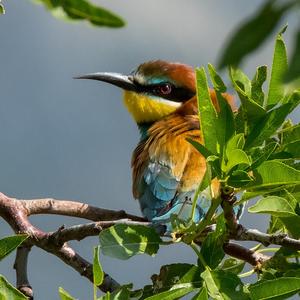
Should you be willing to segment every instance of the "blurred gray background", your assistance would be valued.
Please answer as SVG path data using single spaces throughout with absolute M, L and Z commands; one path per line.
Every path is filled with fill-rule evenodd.
M 103 0 L 95 3 L 111 9 L 124 17 L 128 24 L 122 29 L 95 28 L 86 23 L 70 23 L 55 19 L 41 6 L 34 5 L 28 0 L 3 0 L 7 13 L 0 18 L 0 191 L 10 196 L 26 199 L 47 197 L 76 200 L 111 209 L 124 209 L 131 213 L 140 214 L 138 204 L 132 199 L 130 162 L 131 154 L 138 140 L 138 132 L 136 126 L 123 106 L 119 89 L 103 83 L 73 80 L 72 76 L 97 71 L 110 71 L 128 73 L 140 63 L 152 59 L 162 59 L 182 62 L 195 66 L 216 62 L 219 53 L 231 31 L 263 2 L 259 0 L 246 1 L 230 0 L 225 1 L 173 0 L 133 0 L 129 1 Z M 33 249 L 30 255 L 29 277 L 37 299 L 58 299 L 58 287 L 62 286 L 75 297 L 81 299 L 92 299 L 92 287 L 90 283 L 52 255 Z M 101 256 L 104 270 L 121 283 L 134 282 L 137 288 L 149 283 L 151 274 L 159 272 L 160 265 L 179 261 L 195 263 L 195 256 L 186 246 L 172 246 L 162 248 L 156 257 L 140 256 L 127 261 L 121 261 Z M 267 44 L 248 60 L 244 68 L 251 77 L 257 65 L 271 63 L 273 40 L 269 40 Z M 51 216 L 36 216 L 31 219 L 38 226 L 46 230 L 54 230 L 63 224 L 79 224 L 82 220 Z M 73 244 L 80 254 L 91 260 L 93 246 L 97 244 L 97 237 Z M 14 258 L 14 254 L 0 263 L 0 271 L 14 284 L 15 276 L 12 268 Z M 248 226 L 264 228 L 266 223 L 264 218 L 245 214 L 242 222 Z M 285 37 L 289 47 L 293 34 L 293 25 L 296 21 L 296 16 L 291 16 L 289 22 L 290 27 Z M 11 229 L 0 219 L 0 236 L 11 234 Z M 299 120 L 295 112 L 293 118 Z

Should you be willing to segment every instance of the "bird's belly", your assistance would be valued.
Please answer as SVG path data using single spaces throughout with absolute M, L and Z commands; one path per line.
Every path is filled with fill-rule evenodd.
M 177 193 L 173 199 L 169 201 L 165 201 L 157 199 L 151 192 L 147 190 L 142 196 L 139 200 L 142 212 L 145 217 L 149 220 L 155 222 L 161 221 L 164 222 L 169 222 L 172 215 L 177 215 L 178 218 L 184 221 L 190 220 L 192 216 L 192 207 L 193 199 L 195 194 L 195 190 L 190 191 L 186 192 Z M 198 195 L 196 210 L 194 216 L 194 222 L 199 222 L 204 216 L 208 209 L 210 205 L 211 200 L 210 196 L 209 189 L 207 189 Z
M 150 193 L 145 193 L 139 200 L 142 212 L 145 217 L 154 224 L 161 224 L 166 226 L 166 232 L 169 233 L 174 231 L 172 223 L 172 219 L 174 216 L 182 222 L 187 222 L 191 220 L 193 213 L 193 202 L 196 190 L 187 192 L 183 192 L 176 195 L 173 200 L 169 201 L 163 201 L 156 198 Z M 209 208 L 211 204 L 210 188 L 209 187 L 198 195 L 197 201 L 194 215 L 193 220 L 194 223 L 199 223 L 203 219 Z M 242 215 L 244 206 L 243 204 L 234 207 L 234 212 L 238 220 Z M 220 213 L 220 209 L 217 209 L 216 213 Z

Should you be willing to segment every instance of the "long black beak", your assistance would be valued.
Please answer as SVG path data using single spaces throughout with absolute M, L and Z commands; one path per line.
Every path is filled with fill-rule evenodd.
M 76 77 L 73 78 L 78 79 L 89 79 L 101 81 L 109 83 L 119 87 L 125 90 L 133 91 L 137 91 L 137 87 L 134 83 L 132 77 L 133 76 L 122 75 L 124 74 L 114 73 L 105 72 L 101 73 L 96 73 L 88 74 Z

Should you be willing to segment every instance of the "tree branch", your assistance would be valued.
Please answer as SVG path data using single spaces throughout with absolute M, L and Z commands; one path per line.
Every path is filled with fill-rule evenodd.
M 92 264 L 90 263 L 75 252 L 76 251 L 66 243 L 61 247 L 58 247 L 52 244 L 50 240 L 44 240 L 41 244 L 37 244 L 37 246 L 43 249 L 48 252 L 53 254 L 58 257 L 64 262 L 75 270 L 81 275 L 87 278 L 91 282 L 93 283 L 93 275 Z M 105 273 L 105 279 L 103 283 L 99 287 L 100 290 L 104 292 L 111 292 L 115 290 L 120 286 L 115 280 Z
M 236 233 L 232 238 L 236 240 L 245 241 L 256 241 L 261 243 L 265 246 L 270 246 L 268 245 L 273 244 L 283 246 L 292 249 L 296 250 L 300 250 L 300 240 L 294 239 L 287 236 L 287 234 L 269 234 L 261 232 L 256 229 L 248 229 L 243 226 L 239 223 L 238 229 Z
M 223 249 L 225 253 L 236 258 L 243 260 L 249 263 L 249 264 L 259 268 L 260 264 L 261 265 L 269 259 L 270 259 L 270 257 L 241 246 L 235 243 L 230 242 L 223 245 Z
M 141 217 L 128 214 L 124 211 L 116 211 L 99 208 L 78 202 L 63 200 L 57 200 L 49 198 L 44 199 L 24 200 L 20 200 L 8 197 L 0 192 L 0 215 L 13 229 L 17 233 L 26 233 L 29 237 L 25 242 L 17 251 L 15 265 L 17 280 L 17 287 L 30 298 L 33 299 L 33 293 L 27 275 L 27 260 L 29 251 L 32 246 L 36 246 L 56 256 L 83 276 L 93 282 L 92 264 L 84 259 L 66 243 L 71 240 L 81 240 L 89 236 L 97 235 L 104 229 L 116 224 L 141 225 L 148 226 L 152 224 Z M 300 251 L 300 240 L 293 239 L 284 234 L 267 234 L 254 229 L 247 229 L 238 223 L 232 209 L 234 201 L 232 193 L 226 193 L 221 196 L 223 200 L 222 204 L 227 225 L 229 229 L 229 237 L 231 240 L 248 241 L 258 241 L 266 246 L 273 244 L 286 247 Z M 66 228 L 63 226 L 54 232 L 45 232 L 31 224 L 28 217 L 36 214 L 53 214 L 71 216 L 96 221 L 91 223 L 77 225 Z M 254 266 L 258 267 L 270 258 L 270 257 L 246 248 L 240 245 L 229 241 L 223 246 L 225 253 L 243 260 Z M 104 292 L 116 290 L 120 285 L 106 273 L 103 285 L 98 287 Z M 216 227 L 212 224 L 208 229 L 202 232 L 206 234 L 211 231 Z M 196 238 L 200 244 L 204 236 Z
M 227 227 L 230 233 L 233 235 L 236 233 L 238 226 L 238 221 L 233 209 L 233 205 L 236 201 L 236 199 L 233 188 L 225 187 L 221 187 L 221 198 L 222 200 L 221 205 L 223 209 Z
M 10 198 L 0 192 L 0 215 L 13 229 L 17 233 L 22 233 L 28 235 L 25 246 L 29 247 L 34 245 L 56 256 L 74 269 L 83 276 L 93 282 L 92 265 L 73 250 L 70 246 L 65 243 L 60 245 L 53 242 L 53 239 L 50 233 L 47 233 L 32 225 L 27 217 L 30 213 L 30 206 L 26 207 L 26 201 Z M 28 253 L 22 251 L 26 250 L 19 250 L 17 255 L 15 267 L 17 272 L 17 286 L 20 282 L 20 289 L 23 282 L 26 286 L 30 286 L 28 280 L 26 267 L 27 265 L 27 257 Z M 99 287 L 103 292 L 112 291 L 119 287 L 119 284 L 107 274 L 105 274 L 105 280 Z M 86 212 L 91 208 L 87 205 L 83 211 L 83 215 L 86 216 Z M 35 202 L 33 199 L 34 205 L 35 208 L 38 203 L 42 204 L 42 201 Z M 21 273 L 20 267 L 26 268 Z M 75 205 L 71 204 L 71 212 Z M 100 209 L 102 217 L 104 211 Z M 36 211 L 41 211 L 43 210 L 36 209 Z M 116 212 L 117 216 L 120 212 Z M 80 202 L 79 205 L 83 205 Z
M 142 217 L 128 214 L 123 210 L 117 211 L 106 209 L 101 208 L 93 206 L 83 203 L 74 201 L 64 200 L 58 200 L 50 198 L 44 198 L 46 199 L 19 200 L 27 211 L 27 216 L 39 214 L 51 214 L 68 216 L 82 218 L 93 221 L 107 220 L 110 221 L 112 220 L 127 219 L 138 221 L 146 221 L 146 219 Z
M 100 232 L 105 229 L 117 224 L 138 225 L 149 226 L 152 222 L 146 222 L 132 221 L 128 219 L 119 219 L 121 220 L 109 221 L 102 221 L 84 224 L 77 225 L 66 228 L 65 227 L 61 227 L 56 231 L 50 234 L 49 239 L 57 244 L 62 244 L 67 241 L 73 240 L 77 240 L 79 241 L 87 237 L 92 236 L 99 235 Z

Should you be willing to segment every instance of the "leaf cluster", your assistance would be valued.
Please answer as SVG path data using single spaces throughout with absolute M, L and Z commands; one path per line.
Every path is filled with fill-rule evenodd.
M 27 239 L 27 235 L 16 235 L 14 236 L 10 236 L 0 239 L 0 261 L 6 257 L 19 246 Z M 0 275 L 0 299 L 7 299 L 22 300 L 26 300 L 27 298 L 7 281 L 4 276 Z
M 117 15 L 104 8 L 94 5 L 90 1 L 86 0 L 35 0 L 36 3 L 42 4 L 56 17 L 71 21 L 83 20 L 87 21 L 91 24 L 96 26 L 117 27 L 121 27 L 125 25 L 125 23 L 120 16 Z
M 271 35 L 286 16 L 296 11 L 299 13 L 300 7 L 300 0 L 294 0 L 280 1 L 278 0 L 266 0 L 257 11 L 239 26 L 229 39 L 220 56 L 218 67 L 223 68 L 226 66 L 238 66 L 244 60 L 246 56 L 260 47 Z M 285 73 L 282 77 L 281 80 L 287 83 L 294 81 L 298 84 L 299 82 L 300 56 L 300 27 L 298 27 L 295 36 L 295 44 L 292 53 L 291 63 Z
M 5 14 L 5 10 L 4 6 L 1 2 L 1 0 L 0 1 L 0 15 L 3 14 Z

